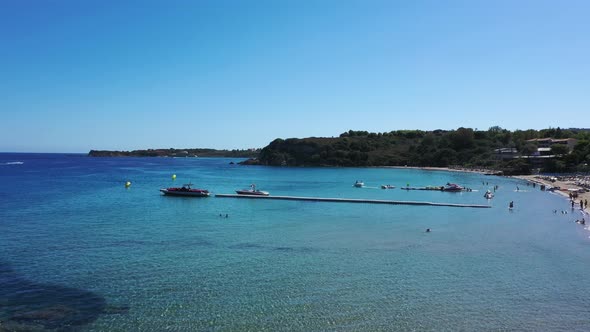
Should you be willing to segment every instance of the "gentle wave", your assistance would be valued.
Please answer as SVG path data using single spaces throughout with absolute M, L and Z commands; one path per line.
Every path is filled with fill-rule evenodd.
M 0 165 L 21 165 L 25 163 L 21 161 L 16 161 L 14 162 L 10 162 L 0 163 Z

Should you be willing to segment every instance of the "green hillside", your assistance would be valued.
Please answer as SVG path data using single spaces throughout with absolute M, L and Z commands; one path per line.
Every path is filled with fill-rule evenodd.
M 462 128 L 448 131 L 444 130 L 427 131 L 415 130 L 403 130 L 384 133 L 370 133 L 366 131 L 348 131 L 335 138 L 304 138 L 276 139 L 260 151 L 259 163 L 264 165 L 279 166 L 422 166 L 446 167 L 456 165 L 467 167 L 483 167 L 491 169 L 504 170 L 510 173 L 530 173 L 531 167 L 525 157 L 501 161 L 494 150 L 502 148 L 515 148 L 520 156 L 532 155 L 538 147 L 533 143 L 527 142 L 528 139 L 549 137 L 557 139 L 562 138 L 577 138 L 578 143 L 572 153 L 560 150 L 563 146 L 553 148 L 563 157 L 547 161 L 543 166 L 547 171 L 567 171 L 584 170 L 584 164 L 590 162 L 590 134 L 587 130 L 579 129 L 565 130 L 555 129 L 516 131 L 512 132 L 496 126 L 485 131 Z

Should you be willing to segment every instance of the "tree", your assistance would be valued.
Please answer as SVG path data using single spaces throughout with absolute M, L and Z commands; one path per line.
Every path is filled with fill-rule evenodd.
M 502 132 L 503 129 L 499 126 L 493 126 L 488 129 L 488 131 L 491 133 L 496 134 Z
M 522 155 L 531 155 L 535 152 L 537 151 L 537 145 L 533 143 L 528 143 L 522 147 L 521 151 Z
M 554 144 L 551 146 L 551 150 L 552 154 L 557 155 L 564 155 L 568 153 L 569 151 L 568 147 L 566 145 L 558 144 Z
M 454 132 L 450 133 L 450 137 L 452 145 L 455 150 L 460 150 L 473 147 L 474 143 L 474 134 L 473 130 L 469 128 L 465 128 L 461 127 Z

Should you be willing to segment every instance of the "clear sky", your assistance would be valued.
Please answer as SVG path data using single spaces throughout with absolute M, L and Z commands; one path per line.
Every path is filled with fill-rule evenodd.
M 400 129 L 454 129 L 462 126 L 483 129 L 496 125 L 509 129 L 590 127 L 590 1 L 497 0 L 431 1 L 412 0 L 358 1 L 336 0 L 203 1 L 45 0 L 0 0 L 0 151 L 47 152 L 86 152 L 91 149 L 125 150 L 149 148 L 206 147 L 224 149 L 263 147 L 275 138 L 336 136 L 349 129 L 382 132 Z

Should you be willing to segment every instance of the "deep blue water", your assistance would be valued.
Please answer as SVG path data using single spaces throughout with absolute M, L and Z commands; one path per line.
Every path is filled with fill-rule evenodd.
M 81 155 L 41 154 L 0 154 L 0 329 L 111 331 L 239 331 L 329 331 L 457 331 L 461 330 L 590 331 L 590 289 L 586 280 L 590 273 L 590 231 L 572 222 L 580 216 L 570 211 L 566 200 L 514 179 L 452 172 L 375 168 L 271 168 L 228 164 L 238 159 L 92 158 Z M 215 193 L 231 193 L 252 183 L 274 195 L 362 198 L 480 204 L 489 204 L 482 196 L 485 189 L 499 186 L 490 209 L 255 200 L 224 198 L 179 198 L 162 196 L 157 189 L 190 182 Z M 458 193 L 377 189 L 381 184 L 421 186 L 440 185 L 454 181 L 477 191 Z M 366 188 L 353 188 L 354 180 L 364 180 Z M 516 204 L 512 212 L 506 208 L 511 200 Z M 123 185 L 127 180 L 133 183 L 127 190 Z M 553 209 L 570 212 L 553 214 Z

